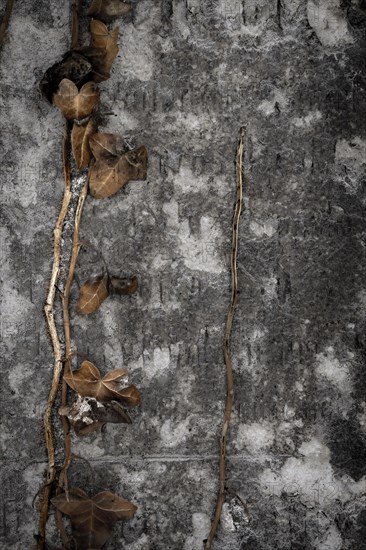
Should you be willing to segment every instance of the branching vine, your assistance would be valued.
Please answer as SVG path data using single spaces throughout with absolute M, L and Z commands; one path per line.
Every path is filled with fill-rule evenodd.
M 102 376 L 98 368 L 89 361 L 84 361 L 79 369 L 72 370 L 72 360 L 75 354 L 71 345 L 70 308 L 70 294 L 81 244 L 79 233 L 82 214 L 88 191 L 98 200 L 113 195 L 131 180 L 146 179 L 147 149 L 143 146 L 130 151 L 123 139 L 113 134 L 97 133 L 97 121 L 100 94 L 96 84 L 109 78 L 112 64 L 118 52 L 118 27 L 110 31 L 107 26 L 114 18 L 129 12 L 132 6 L 118 0 L 93 0 L 89 8 L 91 40 L 90 46 L 79 47 L 81 41 L 79 20 L 81 5 L 80 0 L 75 0 L 71 9 L 71 49 L 62 60 L 47 70 L 41 82 L 41 90 L 48 101 L 60 109 L 66 120 L 63 150 L 64 178 L 64 196 L 54 231 L 54 243 L 53 262 L 48 293 L 44 309 L 54 357 L 52 381 L 44 416 L 45 443 L 48 459 L 46 480 L 40 504 L 39 523 L 36 548 L 42 550 L 46 547 L 46 528 L 50 502 L 56 507 L 56 521 L 65 550 L 70 548 L 67 532 L 63 524 L 62 514 L 69 515 L 78 549 L 102 548 L 109 537 L 111 528 L 116 521 L 132 518 L 137 509 L 135 505 L 112 493 L 105 491 L 90 498 L 82 489 L 68 487 L 68 470 L 72 459 L 70 430 L 72 425 L 77 435 L 84 435 L 99 429 L 107 422 L 132 423 L 126 409 L 140 403 L 140 393 L 136 387 L 127 383 L 127 369 L 117 369 Z M 111 277 L 107 270 L 93 281 L 87 281 L 80 289 L 76 312 L 82 315 L 93 314 L 109 294 L 130 295 L 138 290 L 137 277 L 127 278 Z M 56 463 L 53 418 L 54 408 L 58 401 L 63 431 L 64 461 L 60 472 Z M 68 404 L 68 387 L 76 392 L 76 402 Z
M 244 131 L 243 127 L 240 131 L 239 143 L 236 154 L 236 196 L 234 213 L 232 225 L 232 235 L 230 265 L 231 275 L 231 296 L 224 332 L 224 361 L 226 372 L 226 383 L 227 387 L 226 400 L 223 423 L 220 441 L 219 476 L 219 490 L 214 514 L 209 535 L 204 545 L 204 550 L 210 550 L 220 521 L 223 505 L 225 500 L 226 466 L 226 458 L 227 440 L 234 400 L 234 383 L 231 350 L 231 337 L 233 321 L 237 302 L 238 287 L 237 274 L 237 263 L 239 236 L 239 227 L 240 219 L 243 203 L 243 174 L 244 152 Z

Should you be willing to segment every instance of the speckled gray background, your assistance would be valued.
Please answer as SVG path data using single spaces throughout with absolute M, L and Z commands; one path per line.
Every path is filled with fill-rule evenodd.
M 247 126 L 245 205 L 240 231 L 239 266 L 240 295 L 233 334 L 236 397 L 228 453 L 228 496 L 214 550 L 360 550 L 366 548 L 366 384 L 365 177 L 366 149 L 365 2 L 356 0 L 138 0 L 134 15 L 120 20 L 120 51 L 110 80 L 102 85 L 103 130 L 121 133 L 132 145 L 147 144 L 150 154 L 148 182 L 135 182 L 113 197 L 102 201 L 87 198 L 80 236 L 102 252 L 112 274 L 139 276 L 140 288 L 138 296 L 109 299 L 92 317 L 80 318 L 73 313 L 79 284 L 102 268 L 100 259 L 91 245 L 82 248 L 71 298 L 73 347 L 80 354 L 75 363 L 87 355 L 103 372 L 125 366 L 144 397 L 131 426 L 109 425 L 104 432 L 73 440 L 73 451 L 89 461 L 95 476 L 84 461 L 73 462 L 70 481 L 94 491 L 112 489 L 140 506 L 134 521 L 116 526 L 106 550 L 200 550 L 207 535 L 217 490 L 218 439 L 225 394 L 222 354 L 222 336 L 230 289 L 228 258 L 235 187 L 235 152 L 240 125 Z M 1 260 L 2 297 L 1 318 L 1 549 L 30 549 L 38 520 L 31 501 L 43 483 L 46 463 L 41 421 L 52 372 L 52 352 L 42 312 L 51 267 L 52 233 L 63 192 L 61 148 L 63 117 L 40 97 L 36 85 L 44 71 L 69 48 L 69 3 L 25 0 L 15 3 L 6 44 L 1 57 Z M 58 544 L 52 513 L 47 536 L 51 547 Z M 238 496 L 246 502 L 249 513 L 242 508 Z

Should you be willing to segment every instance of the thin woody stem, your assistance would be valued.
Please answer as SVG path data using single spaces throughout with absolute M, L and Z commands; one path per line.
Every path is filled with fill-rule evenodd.
M 71 183 L 70 150 L 70 125 L 66 121 L 63 151 L 63 157 L 65 186 L 62 207 L 54 231 L 54 256 L 49 289 L 44 310 L 53 348 L 54 360 L 53 378 L 44 416 L 45 444 L 48 457 L 48 462 L 46 483 L 40 509 L 39 525 L 37 539 L 37 550 L 43 550 L 46 542 L 46 527 L 52 486 L 56 477 L 55 452 L 53 438 L 52 413 L 61 378 L 64 363 L 59 335 L 56 326 L 54 315 L 54 307 L 56 288 L 60 273 L 62 230 L 72 197 Z M 79 18 L 80 0 L 75 0 L 72 7 L 71 28 L 71 48 L 77 48 L 79 37 Z M 65 458 L 65 464 L 69 464 L 71 453 L 71 445 L 67 418 L 62 417 L 64 434 Z M 65 368 L 69 368 L 70 354 L 70 335 L 68 317 L 68 313 L 66 319 L 64 314 L 64 328 L 66 348 L 66 359 Z M 61 514 L 57 513 L 56 518 L 64 546 L 68 548 L 68 539 L 63 524 Z M 6 12 L 2 24 L 7 16 L 6 27 L 9 19 L 13 2 L 8 0 Z M 64 388 L 65 381 L 63 385 L 61 400 L 65 400 L 67 396 L 67 389 Z M 63 311 L 65 313 L 65 294 L 62 299 Z M 70 288 L 72 279 L 66 288 Z M 68 312 L 68 297 L 67 299 L 67 314 Z M 5 33 L 5 29 L 0 28 Z
M 224 361 L 226 372 L 226 379 L 227 391 L 223 425 L 220 443 L 219 476 L 219 490 L 214 514 L 209 535 L 204 546 L 204 550 L 210 550 L 214 538 L 219 524 L 225 497 L 226 467 L 226 458 L 227 438 L 233 406 L 234 400 L 234 386 L 232 360 L 230 346 L 232 327 L 237 301 L 238 284 L 237 281 L 237 264 L 239 233 L 239 225 L 243 202 L 243 168 L 244 146 L 244 130 L 241 128 L 239 142 L 236 155 L 236 199 L 232 227 L 232 240 L 230 266 L 231 268 L 231 298 L 226 320 L 224 335 Z
M 54 305 L 56 290 L 56 286 L 59 278 L 61 258 L 61 241 L 63 225 L 67 214 L 71 198 L 70 168 L 69 157 L 70 135 L 68 122 L 65 126 L 63 152 L 63 159 L 65 184 L 63 200 L 59 216 L 54 229 L 54 256 L 49 289 L 44 309 L 47 324 L 53 348 L 54 360 L 53 376 L 46 408 L 44 415 L 45 444 L 48 456 L 48 462 L 46 482 L 40 511 L 39 526 L 37 541 L 37 548 L 41 550 L 45 544 L 45 533 L 52 485 L 56 476 L 55 453 L 53 438 L 52 412 L 60 381 L 63 365 L 62 349 L 55 321 L 54 312 Z
M 65 339 L 65 351 L 66 357 L 64 375 L 71 370 L 71 356 L 72 358 L 70 327 L 69 304 L 71 286 L 73 281 L 77 259 L 81 244 L 79 238 L 80 226 L 83 209 L 88 190 L 89 179 L 88 177 L 79 195 L 75 216 L 71 258 L 64 292 L 62 298 L 63 315 Z M 66 417 L 62 415 L 64 434 L 65 456 L 64 463 L 59 480 L 59 486 L 67 490 L 67 471 L 71 462 L 71 452 L 70 429 L 69 423 Z M 61 405 L 64 406 L 67 404 L 67 385 L 64 379 L 62 385 Z

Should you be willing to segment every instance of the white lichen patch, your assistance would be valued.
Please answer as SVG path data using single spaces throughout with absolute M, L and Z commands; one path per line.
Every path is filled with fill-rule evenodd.
M 143 534 L 139 539 L 129 544 L 124 545 L 125 550 L 148 550 L 151 548 L 150 541 L 149 537 L 145 534 Z
M 263 100 L 258 106 L 258 110 L 264 114 L 265 116 L 269 116 L 276 112 L 277 108 L 281 110 L 285 110 L 288 104 L 288 99 L 285 95 L 281 90 L 276 89 L 273 93 L 273 97 L 269 100 Z
M 260 222 L 255 221 L 251 221 L 249 226 L 251 231 L 255 236 L 259 238 L 272 237 L 276 233 L 278 225 L 278 220 L 274 219 L 272 220 L 268 219 Z
M 210 518 L 207 514 L 196 512 L 192 514 L 192 529 L 193 533 L 192 536 L 188 537 L 185 542 L 184 550 L 194 550 L 202 547 L 202 543 L 209 533 L 211 522 Z
M 316 550 L 341 550 L 343 545 L 343 541 L 342 537 L 337 528 L 336 525 L 331 525 L 327 531 L 325 535 L 324 540 L 320 541 L 318 546 Z
M 187 194 L 194 192 L 207 190 L 208 184 L 208 176 L 201 175 L 199 176 L 193 174 L 192 170 L 188 164 L 182 161 L 179 171 L 174 178 L 174 186 L 178 193 L 182 193 Z
M 357 164 L 361 165 L 366 164 L 366 140 L 362 139 L 358 136 L 355 136 L 352 140 L 340 139 L 336 142 L 335 155 L 335 161 L 351 161 Z
M 29 368 L 29 366 L 23 363 L 18 363 L 20 364 L 13 365 L 9 371 L 8 377 L 11 390 L 18 394 L 20 393 L 24 382 L 28 380 L 34 374 L 34 370 Z
M 186 267 L 192 270 L 196 270 L 211 273 L 221 273 L 225 267 L 225 260 L 219 256 L 219 247 L 222 241 L 222 235 L 218 225 L 214 219 L 208 216 L 202 216 L 200 220 L 200 235 L 195 235 L 191 233 L 188 220 L 183 220 L 179 225 L 179 251 Z
M 277 294 L 278 279 L 274 276 L 270 276 L 272 277 L 264 278 L 263 281 L 263 286 L 265 294 L 265 298 L 270 301 L 275 299 Z
M 120 51 L 124 54 L 117 57 L 115 64 L 116 70 L 126 77 L 133 79 L 138 79 L 143 82 L 150 81 L 153 75 L 155 60 L 153 53 L 152 41 L 154 40 L 154 33 L 152 27 L 154 14 L 149 5 L 150 14 L 149 18 L 145 18 L 144 7 L 144 2 L 140 2 L 137 7 L 136 12 L 136 20 L 134 25 L 128 25 L 124 26 L 119 38 Z
M 175 30 L 178 36 L 182 37 L 185 41 L 191 35 L 191 31 L 189 27 L 186 23 L 186 16 L 185 18 L 187 8 L 185 3 L 179 2 L 175 3 L 172 17 Z
M 145 350 L 143 354 L 143 373 L 146 378 L 150 380 L 157 376 L 167 374 L 169 370 L 173 371 L 176 369 L 177 359 L 180 343 L 177 343 L 168 347 L 156 347 L 151 350 Z
M 303 456 L 299 458 L 292 457 L 288 458 L 278 474 L 269 469 L 264 470 L 260 477 L 260 481 L 264 491 L 268 496 L 270 491 L 274 494 L 279 495 L 283 493 L 301 496 L 303 499 L 311 502 L 314 497 L 315 492 L 318 491 L 320 486 L 325 487 L 335 483 L 333 472 L 330 463 L 330 452 L 327 446 L 323 445 L 318 439 L 314 438 L 309 441 L 302 444 L 299 451 Z M 337 486 L 332 489 L 340 494 L 340 488 Z
M 33 313 L 34 311 L 34 306 L 31 301 L 19 293 L 18 289 L 14 288 L 10 280 L 3 282 L 2 289 L 1 323 L 2 339 L 6 342 L 9 349 L 17 346 L 17 341 L 25 341 L 27 336 L 31 336 L 30 330 L 37 328 L 34 323 Z
M 322 118 L 322 113 L 318 110 L 317 110 L 309 112 L 306 116 L 297 117 L 292 119 L 292 123 L 295 127 L 300 128 L 307 129 L 311 128 L 314 124 L 318 123 Z
M 190 417 L 187 417 L 186 419 L 180 422 L 175 423 L 171 418 L 167 419 L 162 425 L 160 431 L 161 442 L 164 447 L 169 448 L 173 448 L 178 446 L 182 443 L 184 443 L 189 434 L 189 429 Z
M 258 453 L 263 450 L 268 448 L 273 444 L 275 437 L 274 428 L 266 421 L 259 422 L 255 422 L 250 424 L 240 424 L 236 439 L 234 443 L 237 449 L 245 449 L 253 453 Z
M 220 521 L 220 525 L 224 532 L 235 532 L 236 529 L 235 526 L 229 504 L 228 503 L 224 503 L 223 507 Z
M 348 26 L 344 10 L 341 9 L 341 0 L 327 0 L 327 2 L 319 0 L 308 0 L 307 7 L 307 15 L 310 26 L 313 28 L 318 38 L 324 46 L 342 46 L 354 41 L 348 29 Z
M 179 223 L 179 206 L 177 201 L 173 198 L 168 202 L 163 203 L 163 212 L 165 213 L 167 221 L 167 227 L 169 231 L 175 232 L 177 227 Z
M 303 443 L 298 450 L 300 458 L 291 457 L 286 460 L 282 468 L 277 472 L 266 468 L 259 478 L 263 492 L 266 496 L 286 494 L 298 497 L 304 504 L 325 507 L 339 499 L 344 501 L 361 494 L 365 490 L 366 482 L 364 477 L 357 483 L 352 482 L 348 476 L 336 479 L 330 461 L 330 450 L 324 443 L 314 436 L 312 439 Z
M 334 347 L 328 346 L 324 352 L 316 355 L 316 371 L 317 375 L 324 378 L 333 384 L 337 386 L 340 390 L 345 391 L 349 390 L 350 378 L 349 368 L 347 364 L 340 362 L 335 356 Z

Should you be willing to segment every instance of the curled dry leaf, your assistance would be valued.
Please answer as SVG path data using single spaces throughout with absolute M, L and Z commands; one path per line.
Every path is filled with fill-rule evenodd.
M 134 276 L 131 278 L 120 278 L 112 276 L 110 279 L 110 289 L 111 293 L 114 293 L 118 295 L 132 295 L 137 291 L 138 287 L 138 280 L 136 276 Z
M 51 503 L 64 514 L 70 516 L 75 537 L 79 548 L 98 550 L 102 548 L 110 536 L 110 532 L 114 524 L 118 521 L 131 519 L 134 515 L 137 509 L 135 505 L 119 496 L 107 491 L 101 492 L 91 498 L 81 489 L 73 489 L 68 492 L 68 494 L 64 493 L 53 498 Z
M 96 431 L 98 431 L 104 426 L 104 422 L 94 421 L 96 422 L 86 423 L 82 420 L 77 420 L 74 424 L 74 428 L 76 435 L 81 436 L 87 435 Z
M 72 149 L 76 164 L 79 170 L 88 167 L 90 161 L 92 156 L 89 144 L 89 140 L 92 135 L 96 132 L 97 127 L 96 123 L 92 118 L 85 124 L 79 124 L 76 122 L 74 122 L 71 134 L 71 139 Z
M 119 423 L 132 424 L 131 418 L 124 407 L 120 403 L 116 401 L 112 401 L 110 402 L 101 404 L 96 402 L 92 405 L 93 415 L 96 420 L 102 423 Z
M 79 395 L 73 404 L 60 407 L 59 412 L 60 416 L 67 416 L 69 421 L 74 428 L 76 434 L 82 436 L 100 429 L 107 423 L 117 423 L 132 424 L 132 420 L 124 407 L 116 401 L 112 401 L 105 403 L 98 402 L 95 398 L 87 397 L 82 397 Z
M 95 17 L 106 23 L 110 22 L 114 19 L 131 11 L 133 7 L 132 5 L 122 1 L 118 0 L 93 0 L 93 1 L 88 11 L 88 15 Z
M 112 65 L 119 51 L 117 44 L 119 29 L 118 27 L 109 32 L 106 26 L 103 22 L 96 20 L 92 20 L 90 25 L 91 37 L 91 46 L 85 49 L 85 55 L 92 63 L 94 70 L 94 80 L 98 82 L 105 80 L 109 78 Z
M 90 175 L 90 192 L 96 198 L 105 198 L 111 196 L 124 186 L 131 180 L 145 180 L 147 176 L 147 163 L 148 155 L 146 147 L 142 146 L 130 151 L 124 152 L 121 151 L 121 137 L 111 134 L 98 133 L 93 135 L 90 141 L 90 146 L 96 161 L 93 166 Z
M 76 85 L 71 80 L 63 79 L 60 83 L 57 93 L 53 97 L 53 102 L 62 112 L 67 119 L 81 119 L 90 115 L 97 104 L 99 100 L 99 92 L 95 87 L 94 83 L 88 82 L 82 86 L 81 90 L 79 91 Z
M 76 310 L 78 314 L 90 314 L 96 311 L 109 294 L 109 290 L 108 288 L 109 284 L 108 275 L 106 274 L 99 277 L 94 281 L 85 283 L 80 289 Z
M 126 377 L 127 373 L 127 369 L 118 369 L 106 374 L 102 379 L 99 369 L 92 363 L 88 361 L 84 361 L 79 369 L 69 372 L 64 375 L 64 379 L 71 388 L 83 397 L 92 397 L 101 402 L 118 401 L 129 407 L 137 406 L 140 402 L 140 394 L 137 388 L 133 384 L 123 388 L 121 382 L 122 378 Z

